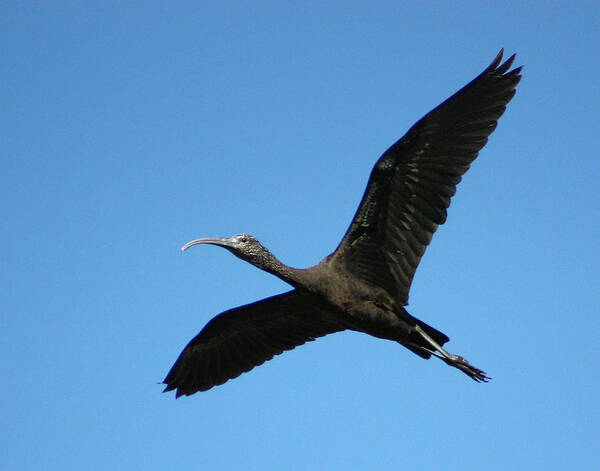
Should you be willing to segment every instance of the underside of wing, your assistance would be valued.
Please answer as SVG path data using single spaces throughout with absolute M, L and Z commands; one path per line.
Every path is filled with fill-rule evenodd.
M 330 262 L 344 268 L 353 275 L 385 289 L 400 302 L 407 304 L 409 290 L 417 267 L 438 226 L 445 222 L 450 201 L 461 178 L 496 127 L 497 121 L 514 95 L 520 79 L 520 67 L 510 71 L 515 55 L 501 65 L 502 50 L 488 68 L 475 79 L 420 120 L 398 141 L 383 154 L 373 169 L 363 198 L 355 216 L 339 247 L 330 258 Z
M 176 397 L 207 390 L 252 369 L 279 354 L 322 336 L 339 331 L 345 328 L 325 311 L 317 309 L 319 304 L 310 295 L 293 290 L 286 293 L 268 298 L 221 313 L 210 321 L 203 329 L 184 349 L 164 380 L 165 392 L 177 389 Z

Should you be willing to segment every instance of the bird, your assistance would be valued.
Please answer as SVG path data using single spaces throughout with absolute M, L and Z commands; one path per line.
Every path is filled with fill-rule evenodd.
M 293 288 L 289 291 L 229 310 L 215 316 L 185 347 L 163 381 L 164 392 L 176 390 L 176 398 L 208 390 L 253 369 L 281 353 L 326 335 L 346 330 L 361 332 L 378 338 L 397 342 L 422 358 L 436 357 L 478 382 L 486 382 L 491 379 L 484 371 L 472 365 L 464 357 L 447 352 L 442 345 L 449 341 L 448 336 L 407 312 L 409 290 L 418 265 L 437 228 L 446 221 L 448 207 L 457 185 L 487 141 L 514 95 L 521 76 L 522 66 L 512 69 L 515 53 L 502 64 L 502 48 L 490 65 L 474 79 L 419 120 L 375 162 L 360 204 L 342 240 L 334 251 L 313 267 L 302 269 L 286 266 L 254 237 L 244 233 L 228 237 L 199 238 L 184 244 L 182 252 L 195 245 L 208 244 L 224 248 L 239 258 L 281 279 Z

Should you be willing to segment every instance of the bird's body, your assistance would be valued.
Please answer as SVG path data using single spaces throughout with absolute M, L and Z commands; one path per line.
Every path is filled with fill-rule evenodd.
M 363 199 L 349 228 L 337 249 L 315 266 L 307 269 L 296 269 L 283 264 L 251 235 L 241 234 L 228 238 L 195 239 L 182 248 L 198 244 L 212 244 L 226 248 L 238 257 L 280 278 L 295 288 L 291 291 L 219 314 L 187 345 L 165 379 L 166 391 L 177 389 L 177 396 L 203 391 L 236 377 L 278 354 L 321 336 L 347 329 L 366 333 L 379 338 L 396 341 L 423 358 L 434 355 L 478 381 L 488 381 L 488 377 L 461 357 L 447 352 L 441 346 L 449 340 L 446 335 L 412 316 L 405 309 L 411 283 L 418 264 L 437 227 L 445 222 L 446 212 L 457 185 L 495 128 L 520 79 L 520 68 L 509 71 L 514 55 L 501 65 L 502 50 L 491 65 L 475 79 L 416 123 L 405 136 L 384 153 L 374 166 Z

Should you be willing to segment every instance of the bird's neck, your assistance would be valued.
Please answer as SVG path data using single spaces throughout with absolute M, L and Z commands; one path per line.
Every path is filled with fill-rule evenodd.
M 274 275 L 293 286 L 297 286 L 303 284 L 305 270 L 291 267 L 284 264 L 275 257 L 272 253 L 265 249 L 266 250 L 250 262 L 261 269 Z

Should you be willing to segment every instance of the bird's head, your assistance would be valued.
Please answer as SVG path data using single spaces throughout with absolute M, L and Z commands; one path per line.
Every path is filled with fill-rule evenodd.
M 242 233 L 231 237 L 223 237 L 201 238 L 193 240 L 184 245 L 181 250 L 184 251 L 192 246 L 200 244 L 207 244 L 216 245 L 225 248 L 240 258 L 256 265 L 260 264 L 259 260 L 272 254 L 254 237 L 250 235 Z

